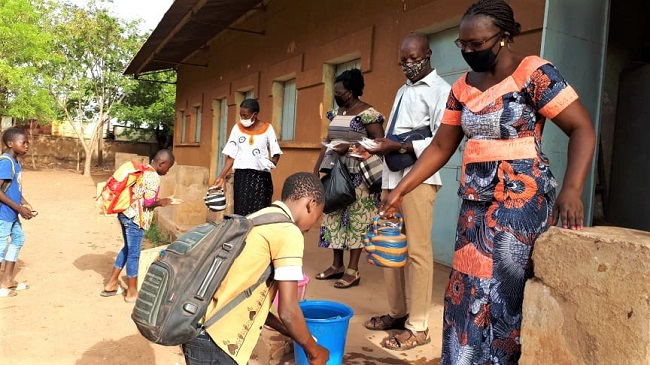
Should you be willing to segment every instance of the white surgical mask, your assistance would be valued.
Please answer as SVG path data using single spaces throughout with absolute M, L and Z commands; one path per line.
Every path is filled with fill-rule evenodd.
M 244 119 L 240 118 L 240 122 L 243 127 L 247 128 L 253 125 L 254 123 L 254 114 L 253 114 L 250 119 Z
M 254 122 L 252 118 L 250 119 L 240 119 L 240 122 L 243 127 L 247 128 L 253 125 Z

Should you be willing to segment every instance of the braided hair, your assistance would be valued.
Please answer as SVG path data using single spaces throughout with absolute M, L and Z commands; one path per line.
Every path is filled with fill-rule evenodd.
M 359 69 L 354 68 L 343 72 L 337 76 L 334 83 L 341 82 L 346 90 L 350 90 L 355 97 L 363 96 L 363 90 L 365 86 L 364 79 L 363 75 Z
M 514 18 L 514 13 L 510 5 L 504 0 L 479 0 L 468 8 L 463 17 L 464 18 L 469 16 L 482 15 L 487 16 L 493 19 L 495 25 L 505 32 L 508 32 L 507 38 L 510 43 L 513 43 L 513 38 L 521 33 L 521 26 Z

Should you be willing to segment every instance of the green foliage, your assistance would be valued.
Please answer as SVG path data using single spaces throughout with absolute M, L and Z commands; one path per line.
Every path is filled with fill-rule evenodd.
M 89 176 L 92 155 L 104 126 L 112 117 L 112 108 L 123 100 L 127 92 L 135 81 L 122 74 L 128 63 L 144 41 L 144 37 L 138 33 L 137 22 L 128 22 L 115 17 L 106 9 L 101 7 L 101 2 L 90 1 L 85 9 L 66 2 L 43 0 L 44 13 L 50 14 L 45 25 L 53 36 L 53 57 L 46 66 L 42 79 L 43 86 L 50 92 L 66 119 L 75 129 L 86 155 L 84 174 Z M 85 133 L 91 136 L 89 140 L 84 139 Z
M 35 3 L 28 0 L 0 0 L 0 115 L 7 115 L 24 119 L 30 119 L 35 118 L 42 121 L 55 117 L 55 106 L 48 92 L 40 87 L 39 82 L 42 67 L 50 60 L 51 52 L 51 35 L 40 27 L 42 15 Z
M 27 120 L 35 119 L 41 122 L 55 120 L 65 120 L 73 127 L 85 152 L 84 174 L 89 176 L 92 156 L 97 146 L 105 124 L 118 116 L 138 126 L 146 124 L 161 130 L 162 138 L 173 133 L 170 128 L 173 124 L 175 86 L 158 83 L 141 83 L 123 75 L 123 71 L 145 40 L 145 35 L 138 30 L 139 20 L 128 21 L 115 17 L 105 5 L 113 0 L 90 0 L 82 7 L 73 4 L 66 0 L 0 0 L 0 114 Z M 172 75 L 148 75 L 155 79 L 176 78 Z M 128 104 L 123 108 L 116 108 L 124 100 Z
M 162 148 L 168 148 L 172 142 L 175 111 L 175 95 L 176 89 L 175 85 L 176 75 L 174 71 L 165 71 L 140 76 L 140 80 L 129 89 L 122 103 L 115 106 L 114 114 L 120 121 L 129 122 L 130 126 L 138 128 L 144 128 L 153 132 Z
M 170 242 L 169 237 L 163 235 L 158 226 L 153 222 L 149 229 L 145 231 L 145 235 L 144 237 L 152 243 L 153 247 L 156 247 L 169 244 Z

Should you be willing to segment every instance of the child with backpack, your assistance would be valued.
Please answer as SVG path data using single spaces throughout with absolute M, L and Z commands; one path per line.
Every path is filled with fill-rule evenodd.
M 297 173 L 288 177 L 283 186 L 282 201 L 276 201 L 270 206 L 248 216 L 252 218 L 269 213 L 280 213 L 286 215 L 293 222 L 267 224 L 253 227 L 246 237 L 246 245 L 237 257 L 214 295 L 205 317 L 207 321 L 245 289 L 251 287 L 267 268 L 271 261 L 273 268 L 272 281 L 263 282 L 252 289 L 249 296 L 241 301 L 213 324 L 201 331 L 198 337 L 182 345 L 187 365 L 195 365 L 207 363 L 228 364 L 246 364 L 260 336 L 264 324 L 291 338 L 303 347 L 311 364 L 325 364 L 329 358 L 328 350 L 317 344 L 308 329 L 297 300 L 298 282 L 303 279 L 302 260 L 304 248 L 303 233 L 308 231 L 321 216 L 324 205 L 324 190 L 317 176 L 310 173 Z M 276 294 L 279 300 L 278 317 L 269 312 Z
M 18 128 L 9 128 L 3 133 L 2 140 L 7 151 L 0 156 L 0 178 L 3 182 L 0 188 L 0 264 L 4 263 L 2 279 L 0 286 L 0 297 L 14 297 L 17 291 L 29 289 L 25 282 L 15 282 L 14 277 L 14 271 L 18 255 L 24 243 L 25 239 L 21 223 L 18 216 L 28 220 L 34 217 L 36 213 L 25 199 L 22 193 L 22 180 L 21 167 L 16 158 L 27 153 L 29 146 L 29 141 L 25 132 Z
M 142 241 L 145 230 L 149 229 L 153 219 L 153 212 L 156 207 L 166 207 L 172 203 L 173 198 L 157 198 L 160 186 L 160 177 L 166 174 L 173 165 L 175 160 L 171 151 L 164 149 L 157 152 L 151 163 L 145 166 L 133 185 L 128 187 L 124 193 L 127 197 L 127 207 L 112 212 L 118 212 L 117 217 L 121 226 L 124 245 L 117 256 L 109 279 L 100 295 L 106 297 L 122 294 L 123 290 L 119 283 L 119 276 L 123 268 L 126 267 L 127 290 L 124 299 L 128 304 L 136 301 L 138 294 L 137 288 L 139 261 Z M 119 199 L 120 195 L 114 198 Z

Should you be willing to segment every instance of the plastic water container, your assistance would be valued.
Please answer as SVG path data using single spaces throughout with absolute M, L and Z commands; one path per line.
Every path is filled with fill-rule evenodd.
M 345 351 L 345 345 L 350 318 L 354 315 L 354 311 L 348 306 L 340 303 L 328 301 L 304 301 L 299 303 L 306 321 L 309 330 L 316 339 L 318 344 L 328 349 L 330 358 L 326 365 L 341 365 Z M 296 365 L 309 365 L 305 352 L 302 347 L 294 342 L 294 354 Z
M 305 300 L 305 298 L 307 286 L 310 280 L 309 277 L 303 274 L 303 278 L 302 280 L 298 282 L 298 293 L 297 298 L 298 302 L 301 302 Z M 276 295 L 273 302 L 273 306 L 276 314 L 278 313 L 278 295 Z

